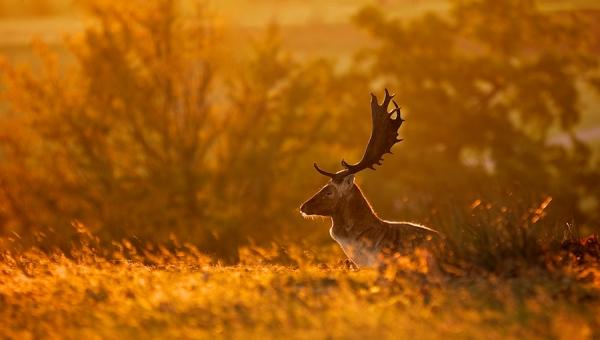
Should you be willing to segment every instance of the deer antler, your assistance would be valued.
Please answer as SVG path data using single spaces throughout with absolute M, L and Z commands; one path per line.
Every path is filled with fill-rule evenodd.
M 344 169 L 335 173 L 331 173 L 320 169 L 315 162 L 314 166 L 318 172 L 333 179 L 334 181 L 338 181 L 350 174 L 356 173 L 366 168 L 370 168 L 375 170 L 374 166 L 382 164 L 384 153 L 391 153 L 391 147 L 402 140 L 398 138 L 398 130 L 404 121 L 401 117 L 400 108 L 393 99 L 394 95 L 390 95 L 387 89 L 385 89 L 385 97 L 381 105 L 378 104 L 377 97 L 371 93 L 372 126 L 372 130 L 370 138 L 362 158 L 358 163 L 353 164 L 349 164 L 344 160 L 340 161 Z M 388 112 L 388 107 L 391 101 L 395 107 L 392 111 Z M 391 117 L 396 114 L 395 118 Z

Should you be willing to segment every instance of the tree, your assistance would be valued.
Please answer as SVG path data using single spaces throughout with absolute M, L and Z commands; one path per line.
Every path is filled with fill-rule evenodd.
M 592 80 L 598 61 L 587 44 L 591 40 L 575 13 L 542 12 L 533 1 L 456 1 L 449 15 L 428 14 L 415 20 L 405 21 L 385 16 L 379 8 L 367 7 L 355 16 L 356 22 L 370 33 L 376 42 L 375 49 L 363 52 L 353 68 L 360 77 L 372 84 L 385 84 L 399 95 L 397 99 L 407 111 L 408 120 L 403 134 L 407 141 L 396 149 L 397 153 L 381 171 L 385 173 L 382 178 L 396 177 L 397 188 L 407 197 L 419 197 L 425 206 L 445 200 L 456 199 L 461 202 L 495 190 L 499 186 L 506 195 L 513 194 L 517 197 L 551 195 L 556 212 L 563 220 L 573 218 L 581 224 L 598 215 L 593 211 L 581 211 L 581 200 L 600 197 L 592 185 L 598 182 L 598 169 L 591 164 L 589 148 L 577 139 L 573 131 L 580 117 L 578 83 Z M 573 147 L 549 144 L 548 139 L 550 132 L 559 130 L 569 133 Z M 380 195 L 381 202 L 394 202 L 392 197 Z M 373 179 L 368 186 L 378 187 L 382 184 Z M 418 209 L 423 211 L 423 204 L 417 204 Z
M 126 238 L 162 242 L 173 236 L 201 246 L 202 250 L 230 259 L 235 258 L 239 246 L 251 240 L 266 242 L 294 230 L 289 222 L 298 214 L 293 210 L 305 193 L 297 189 L 307 185 L 304 174 L 312 161 L 304 158 L 308 152 L 318 153 L 320 141 L 328 129 L 322 117 L 335 111 L 335 98 L 326 96 L 333 80 L 331 64 L 322 61 L 299 64 L 281 49 L 276 28 L 271 28 L 264 39 L 255 42 L 250 56 L 236 54 L 212 24 L 210 14 L 202 7 L 195 16 L 183 16 L 178 2 L 165 0 L 154 2 L 136 1 L 125 4 L 92 1 L 85 5 L 92 21 L 81 38 L 71 43 L 76 64 L 65 71 L 52 54 L 41 45 L 42 71 L 40 76 L 31 70 L 5 65 L 3 97 L 8 105 L 7 113 L 0 119 L 1 153 L 0 217 L 5 220 L 4 233 L 16 232 L 26 239 L 41 235 L 46 245 L 66 245 L 75 231 L 70 224 L 82 222 L 105 242 Z

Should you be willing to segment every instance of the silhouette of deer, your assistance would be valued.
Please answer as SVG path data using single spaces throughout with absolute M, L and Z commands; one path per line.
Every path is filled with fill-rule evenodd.
M 400 108 L 385 88 L 385 98 L 380 106 L 377 97 L 371 93 L 372 131 L 368 144 L 361 160 L 355 164 L 349 164 L 343 159 L 341 163 L 344 169 L 334 173 L 321 170 L 315 162 L 314 168 L 321 174 L 330 178 L 329 182 L 319 191 L 301 206 L 300 210 L 303 216 L 315 215 L 331 217 L 332 223 L 330 230 L 330 235 L 341 247 L 347 256 L 357 267 L 372 266 L 376 265 L 385 259 L 386 254 L 398 253 L 406 254 L 423 245 L 439 233 L 434 230 L 417 224 L 406 222 L 393 222 L 380 219 L 374 211 L 360 189 L 354 182 L 354 174 L 367 168 L 375 170 L 374 165 L 381 165 L 385 153 L 391 153 L 392 146 L 402 140 L 398 138 L 398 130 L 404 121 L 401 116 Z M 394 104 L 395 108 L 388 112 L 390 101 Z

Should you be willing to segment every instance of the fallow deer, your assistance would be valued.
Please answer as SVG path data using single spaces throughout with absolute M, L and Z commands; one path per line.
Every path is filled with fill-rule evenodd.
M 384 101 L 379 105 L 377 97 L 371 93 L 372 131 L 368 144 L 361 160 L 355 164 L 348 164 L 345 160 L 340 161 L 344 169 L 334 173 L 321 170 L 315 162 L 313 166 L 321 174 L 330 178 L 329 182 L 319 191 L 299 208 L 303 216 L 314 215 L 331 217 L 332 223 L 330 230 L 330 235 L 341 247 L 347 256 L 357 267 L 372 266 L 376 265 L 385 259 L 386 254 L 397 253 L 406 254 L 423 245 L 437 235 L 437 231 L 414 223 L 385 221 L 379 218 L 359 188 L 354 182 L 354 174 L 367 168 L 375 170 L 374 165 L 381 165 L 384 153 L 390 153 L 393 145 L 402 140 L 398 138 L 398 130 L 404 121 L 401 116 L 400 108 L 386 88 Z M 395 108 L 388 112 L 390 101 L 394 104 Z

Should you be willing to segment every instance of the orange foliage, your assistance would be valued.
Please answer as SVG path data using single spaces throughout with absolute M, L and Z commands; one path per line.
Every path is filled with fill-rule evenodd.
M 597 229 L 599 178 L 589 147 L 571 133 L 580 116 L 578 82 L 593 81 L 598 61 L 591 53 L 592 39 L 577 25 L 577 13 L 558 15 L 541 11 L 533 1 L 458 1 L 448 15 L 428 14 L 410 21 L 399 21 L 370 6 L 355 15 L 355 22 L 371 34 L 374 48 L 360 52 L 348 68 L 339 68 L 329 59 L 299 59 L 284 50 L 276 27 L 269 28 L 263 38 L 252 43 L 251 50 L 231 45 L 207 8 L 200 5 L 194 12 L 185 12 L 179 1 L 82 1 L 88 19 L 84 33 L 70 41 L 74 62 L 64 66 L 42 43 L 37 46 L 42 64 L 37 70 L 4 63 L 2 67 L 2 109 L 0 120 L 0 230 L 6 235 L 18 235 L 25 244 L 42 238 L 44 246 L 67 245 L 80 221 L 104 242 L 133 238 L 161 242 L 173 234 L 223 258 L 236 259 L 239 246 L 252 242 L 264 244 L 274 240 L 311 238 L 315 243 L 328 238 L 324 227 L 307 225 L 299 219 L 296 207 L 323 181 L 310 167 L 314 160 L 328 168 L 340 154 L 349 161 L 358 158 L 369 132 L 368 93 L 385 86 L 394 90 L 408 117 L 400 133 L 405 139 L 377 172 L 361 174 L 362 184 L 376 209 L 386 217 L 410 218 L 435 225 L 450 235 L 460 235 L 474 199 L 524 211 L 550 196 L 553 204 L 532 218 L 549 220 L 548 226 L 574 222 L 589 231 Z M 553 128 L 571 135 L 571 147 L 547 142 Z M 468 241 L 457 236 L 456 244 Z

